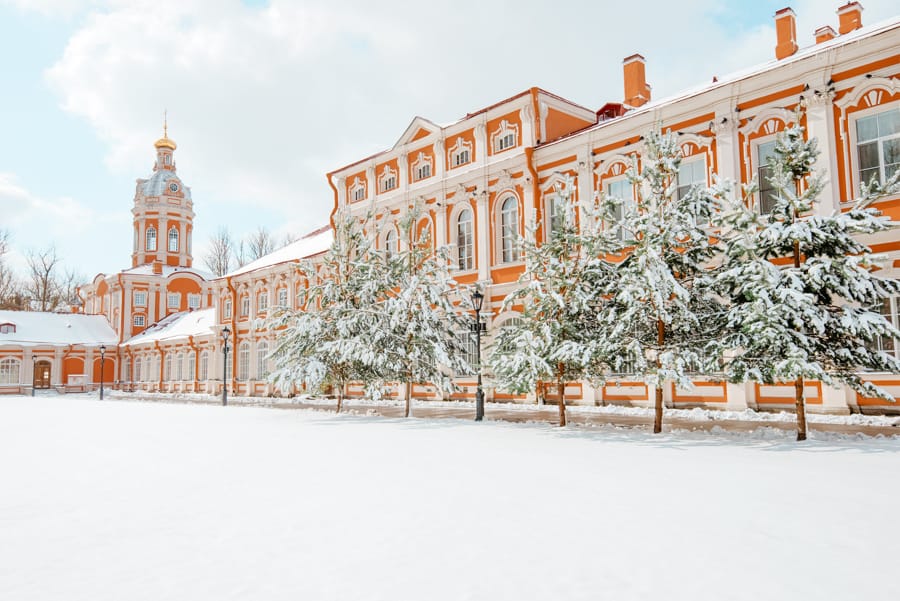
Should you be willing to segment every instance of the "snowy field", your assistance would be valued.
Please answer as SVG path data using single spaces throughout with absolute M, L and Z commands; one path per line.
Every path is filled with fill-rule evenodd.
M 900 440 L 826 436 L 798 446 L 788 434 L 739 435 L 677 432 L 654 436 L 644 431 L 604 428 L 562 430 L 548 425 L 340 416 L 312 411 L 108 401 L 73 395 L 58 398 L 0 397 L 0 600 L 391 600 L 748 599 L 899 599 L 900 583 L 892 566 L 899 549 Z

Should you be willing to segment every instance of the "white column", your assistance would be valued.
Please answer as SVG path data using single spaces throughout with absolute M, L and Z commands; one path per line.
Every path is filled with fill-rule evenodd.
M 749 408 L 748 402 L 747 387 L 747 383 L 734 383 L 726 382 L 726 404 L 725 408 L 728 410 L 741 411 Z
M 434 144 L 435 172 L 438 180 L 442 179 L 446 170 L 446 159 L 445 142 L 443 138 L 437 139 Z
M 522 125 L 520 144 L 523 147 L 536 145 L 536 137 L 534 125 L 534 118 L 532 106 L 529 100 L 529 103 L 521 109 L 519 114 Z
M 54 351 L 52 366 L 51 385 L 56 386 L 63 384 L 62 379 L 62 369 L 63 365 L 62 360 L 62 349 L 56 348 Z
M 486 164 L 488 159 L 487 152 L 486 129 L 485 123 L 480 123 L 475 128 L 475 159 L 482 164 Z
M 447 202 L 445 197 L 441 193 L 438 196 L 438 202 L 435 211 L 435 240 L 436 248 L 439 248 L 447 244 L 447 225 L 446 221 L 447 209 Z
M 716 136 L 716 157 L 718 168 L 718 175 L 720 179 L 734 182 L 735 186 L 734 194 L 736 199 L 740 194 L 740 145 L 736 118 L 729 104 L 721 107 L 717 107 L 714 123 L 712 129 Z
M 820 407 L 810 406 L 812 412 L 819 412 L 831 414 L 847 414 L 851 413 L 850 406 L 851 402 L 851 398 L 854 394 L 852 390 L 842 384 L 837 388 L 829 386 L 823 383 L 821 386 L 822 396 L 822 404 Z
M 806 107 L 807 127 L 807 135 L 808 139 L 816 138 L 820 153 L 814 166 L 814 171 L 823 173 L 825 178 L 824 187 L 814 210 L 819 215 L 829 215 L 840 206 L 839 188 L 837 184 L 837 174 L 835 136 L 832 116 L 833 112 L 832 106 L 833 92 L 826 92 L 820 95 L 810 94 L 810 98 L 803 100 Z
M 179 265 L 186 265 L 187 261 L 187 225 L 185 221 L 181 219 L 180 223 L 179 246 Z
M 477 245 L 478 279 L 482 281 L 487 281 L 490 276 L 490 244 L 492 233 L 492 226 L 488 206 L 488 195 L 487 190 L 477 193 L 476 208 L 476 226 L 477 224 L 476 236 L 478 241 Z

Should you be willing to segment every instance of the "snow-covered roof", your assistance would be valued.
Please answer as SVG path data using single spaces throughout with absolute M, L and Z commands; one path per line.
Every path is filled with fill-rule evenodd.
M 0 324 L 9 323 L 15 325 L 15 332 L 0 333 L 0 346 L 14 345 L 18 346 L 67 345 L 75 344 L 87 346 L 114 345 L 118 342 L 117 336 L 104 315 L 98 315 L 0 310 Z
M 162 277 L 168 277 L 175 273 L 182 272 L 195 274 L 206 280 L 212 279 L 214 275 L 207 271 L 191 267 L 162 265 Z M 152 262 L 127 269 L 121 271 L 122 274 L 154 275 Z
M 326 251 L 331 245 L 333 238 L 333 233 L 330 226 L 321 228 L 290 244 L 241 267 L 222 277 L 230 277 L 254 271 L 275 265 L 311 257 Z
M 658 109 L 663 106 L 676 103 L 687 98 L 755 76 L 785 65 L 802 60 L 834 48 L 854 43 L 865 37 L 875 36 L 900 26 L 900 14 L 884 20 L 838 36 L 828 41 L 817 43 L 801 49 L 791 56 L 780 59 L 774 59 L 717 78 L 717 82 L 700 84 L 685 89 L 664 98 L 652 100 L 641 106 L 628 112 L 624 117 L 629 117 Z M 580 130 L 562 138 L 546 143 L 544 146 L 560 143 L 572 136 L 618 123 L 619 118 L 600 122 L 584 130 Z
M 175 313 L 164 318 L 157 323 L 150 326 L 139 334 L 124 342 L 122 346 L 132 346 L 155 341 L 163 341 L 192 336 L 199 336 L 211 334 L 215 325 L 215 308 L 207 308 L 205 309 Z
M 141 190 L 144 195 L 150 197 L 156 197 L 167 193 L 167 189 L 169 182 L 174 181 L 178 184 L 184 195 L 185 199 L 191 200 L 191 193 L 190 188 L 183 183 L 174 171 L 167 169 L 159 169 L 149 179 L 141 181 Z

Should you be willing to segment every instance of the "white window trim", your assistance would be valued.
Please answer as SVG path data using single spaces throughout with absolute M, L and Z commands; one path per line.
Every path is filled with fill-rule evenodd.
M 778 134 L 784 131 L 784 128 L 771 134 L 753 139 L 750 144 L 750 162 L 751 168 L 749 172 L 750 178 L 757 177 L 758 190 L 754 194 L 753 200 L 754 204 L 754 210 L 760 212 L 762 208 L 761 203 L 762 196 L 761 181 L 759 181 L 759 169 L 763 166 L 759 159 L 759 146 L 775 141 Z
M 134 307 L 147 307 L 147 291 L 140 290 L 138 291 L 134 291 Z
M 192 309 L 196 309 L 200 308 L 201 302 L 201 294 L 188 294 L 188 308 Z
M 166 305 L 168 309 L 174 309 L 180 308 L 181 304 L 181 293 L 168 292 L 166 296 Z M 173 300 L 176 302 L 173 305 Z
M 427 155 L 423 152 L 419 152 L 416 159 L 411 166 L 411 172 L 413 181 L 416 182 L 423 181 L 430 178 L 434 175 L 433 157 Z M 427 174 L 421 173 L 427 168 Z
M 457 137 L 456 142 L 448 151 L 448 158 L 449 168 L 453 169 L 465 166 L 473 162 L 473 153 L 472 155 L 473 145 L 461 136 Z M 464 151 L 468 153 L 468 160 L 461 163 L 457 163 L 457 157 L 461 155 Z
M 475 211 L 468 202 L 461 204 L 458 210 L 453 213 L 451 222 L 452 228 L 454 255 L 453 268 L 457 271 L 463 273 L 473 271 L 477 269 L 477 258 L 475 250 L 477 246 L 475 220 Z M 459 242 L 459 224 L 460 218 L 465 211 L 469 212 L 471 228 L 471 267 L 464 269 L 460 267 L 459 254 L 460 249 Z
M 151 252 L 157 251 L 158 247 L 158 239 L 157 230 L 152 226 L 148 226 L 145 231 L 145 250 Z M 151 248 L 151 239 L 153 243 Z
M 133 317 L 133 327 L 145 327 L 146 319 L 144 315 L 140 314 L 135 314 Z
M 519 125 L 510 124 L 506 119 L 501 121 L 497 130 L 491 134 L 491 146 L 493 154 L 497 154 L 515 148 L 519 145 Z M 506 139 L 512 133 L 512 144 L 507 147 L 504 143 Z
M 382 237 L 381 246 L 382 250 L 386 251 L 387 254 L 394 254 L 399 252 L 399 234 L 394 224 L 390 224 L 386 229 L 386 230 Z M 394 237 L 393 241 L 394 243 L 394 248 L 389 250 L 388 245 L 390 241 L 389 238 L 393 232 Z
M 179 252 L 180 236 L 177 226 L 173 226 L 168 230 L 167 237 L 167 246 L 168 252 Z
M 381 174 L 378 177 L 378 190 L 380 194 L 391 192 L 398 190 L 399 186 L 398 172 L 390 167 L 390 165 L 385 164 Z M 386 190 L 385 185 L 390 178 L 393 178 L 394 186 Z
M 15 385 L 19 384 L 22 363 L 20 359 L 13 357 L 5 357 L 0 360 L 0 385 Z M 4 372 L 6 375 L 4 378 Z
M 358 177 L 355 177 L 349 189 L 350 202 L 358 202 L 366 199 L 366 183 Z
M 496 207 L 495 221 L 496 225 L 496 264 L 501 265 L 510 265 L 518 263 L 523 260 L 521 250 L 518 246 L 518 237 L 522 235 L 520 226 L 522 219 L 521 213 L 522 209 L 521 202 L 517 195 L 508 190 L 499 195 Z M 509 197 L 515 201 L 516 212 L 515 227 L 515 237 L 512 242 L 512 260 L 505 260 L 503 243 L 504 239 L 503 220 L 503 207 Z
M 847 124 L 849 131 L 849 154 L 847 163 L 850 170 L 850 178 L 852 189 L 847 202 L 851 202 L 858 198 L 860 189 L 861 182 L 859 172 L 859 162 L 857 138 L 857 121 L 862 118 L 869 117 L 892 109 L 896 110 L 900 110 L 900 101 L 894 101 L 889 103 L 871 106 L 865 109 L 861 109 L 849 114 Z M 869 90 L 868 94 L 876 90 Z M 878 90 L 884 92 L 884 90 Z

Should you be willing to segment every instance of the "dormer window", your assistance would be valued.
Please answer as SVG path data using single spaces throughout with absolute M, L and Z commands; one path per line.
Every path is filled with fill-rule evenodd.
M 416 160 L 412 165 L 414 181 L 419 181 L 431 177 L 432 173 L 432 158 L 419 152 Z
M 366 197 L 366 184 L 357 177 L 354 180 L 350 188 L 350 197 L 354 202 L 363 201 Z
M 508 121 L 504 120 L 500 122 L 500 127 L 491 136 L 494 153 L 498 153 L 517 146 L 518 130 L 518 126 L 511 124 Z
M 379 184 L 379 189 L 382 193 L 390 191 L 397 188 L 397 172 L 393 170 L 386 164 L 378 180 Z
M 0 334 L 9 334 L 16 333 L 16 324 L 8 322 L 6 323 L 0 323 Z

